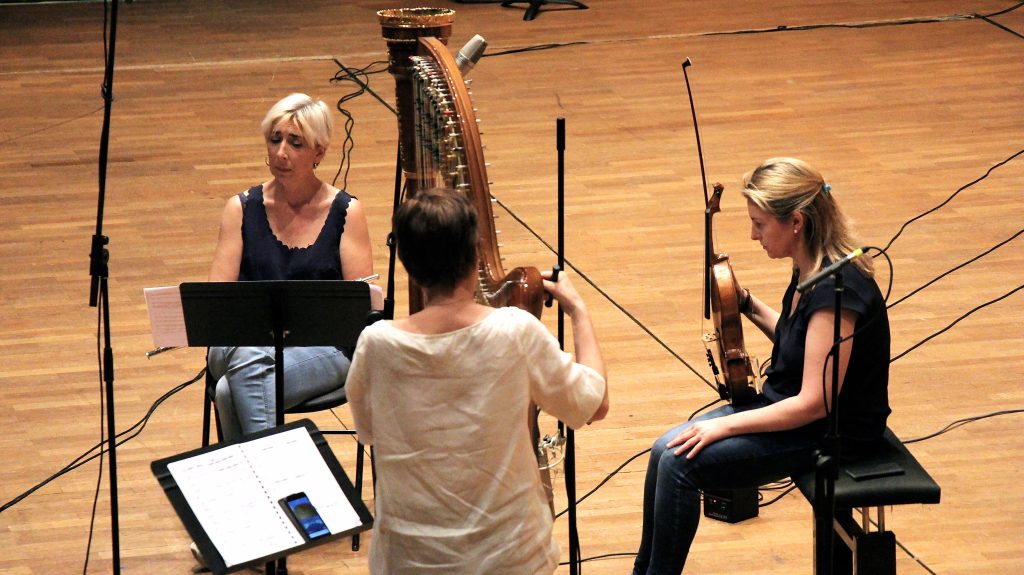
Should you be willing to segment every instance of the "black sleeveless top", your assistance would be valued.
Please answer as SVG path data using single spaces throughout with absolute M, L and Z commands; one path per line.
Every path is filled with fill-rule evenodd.
M 854 455 L 865 452 L 881 437 L 886 427 L 887 418 L 891 412 L 887 390 L 889 377 L 890 329 L 884 298 L 874 280 L 864 275 L 853 264 L 842 268 L 844 290 L 842 307 L 859 314 L 854 329 L 856 334 L 839 399 L 839 430 L 845 454 Z M 802 386 L 806 334 L 811 317 L 816 311 L 834 306 L 834 278 L 827 278 L 803 295 L 794 310 L 791 305 L 799 277 L 799 272 L 795 270 L 784 297 L 781 314 L 775 329 L 775 339 L 770 366 L 767 370 L 762 392 L 770 401 L 775 402 L 798 394 Z M 824 434 L 828 421 L 822 418 L 808 427 L 816 433 Z M 826 266 L 831 263 L 827 259 L 821 265 Z
M 289 247 L 279 241 L 272 231 L 266 214 L 262 184 L 249 188 L 248 193 L 239 194 L 243 210 L 242 225 L 243 252 L 239 273 L 239 281 L 293 280 L 339 280 L 343 278 L 340 257 L 340 241 L 345 225 L 348 207 L 352 197 L 342 190 L 338 192 L 330 208 L 325 224 L 313 244 L 307 247 Z

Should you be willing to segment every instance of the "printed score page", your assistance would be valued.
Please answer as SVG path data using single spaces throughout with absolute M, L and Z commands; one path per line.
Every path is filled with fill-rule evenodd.
M 195 516 L 228 567 L 251 561 L 302 545 L 303 538 L 282 510 L 279 501 L 292 493 L 305 492 L 333 534 L 360 526 L 361 522 L 306 429 L 295 429 L 215 450 L 168 464 L 168 468 Z
M 188 346 L 180 290 L 179 286 L 170 286 L 166 287 L 145 288 L 144 292 L 154 345 L 158 348 L 165 347 L 171 348 Z

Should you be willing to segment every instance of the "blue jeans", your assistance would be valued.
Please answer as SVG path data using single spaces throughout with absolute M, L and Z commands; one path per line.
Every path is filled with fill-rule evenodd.
M 813 464 L 813 454 L 818 445 L 819 433 L 806 428 L 789 431 L 751 434 L 729 437 L 706 446 L 692 459 L 674 455 L 674 449 L 667 449 L 665 445 L 692 422 L 687 422 L 673 428 L 661 436 L 652 447 L 645 481 L 642 532 L 641 541 L 633 571 L 633 575 L 679 575 L 682 571 L 701 516 L 701 490 L 749 488 L 763 485 L 811 468 Z M 693 420 L 703 420 L 766 406 L 769 402 L 760 395 L 753 403 L 739 407 L 727 404 Z
M 211 377 L 218 381 L 215 398 L 224 439 L 231 440 L 246 434 L 274 427 L 276 420 L 275 356 L 273 347 L 211 347 L 208 353 L 207 361 Z M 285 347 L 284 352 L 284 400 L 286 409 L 344 386 L 351 361 L 336 347 Z

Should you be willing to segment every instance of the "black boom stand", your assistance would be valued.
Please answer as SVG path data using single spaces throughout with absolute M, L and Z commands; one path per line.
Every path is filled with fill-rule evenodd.
M 565 5 L 579 9 L 588 9 L 588 6 L 575 0 L 506 0 L 501 2 L 501 7 L 510 7 L 516 4 L 529 4 L 522 20 L 529 21 L 535 19 L 539 12 L 542 5 L 550 4 Z
M 108 152 L 114 64 L 118 0 L 112 3 L 109 45 L 106 57 L 104 79 L 101 89 L 101 94 L 104 100 L 104 113 L 99 150 L 98 171 L 98 198 L 95 234 L 92 238 L 90 254 L 90 284 L 89 307 L 96 307 L 100 304 L 100 313 L 103 326 L 103 357 L 101 370 L 103 375 L 105 394 L 104 401 L 106 412 L 111 520 L 112 568 L 114 575 L 119 575 L 121 570 L 120 559 L 116 460 L 116 439 L 114 385 L 114 364 L 110 328 L 108 279 L 109 275 L 108 265 L 109 251 L 105 248 L 110 239 L 102 234 L 105 197 L 106 169 Z
M 523 19 L 525 21 L 532 21 L 539 14 L 541 6 L 548 4 L 570 6 L 568 7 L 584 10 L 590 8 L 581 2 L 574 0 L 454 0 L 457 2 L 467 4 L 489 4 L 500 3 L 502 7 L 511 7 L 516 4 L 528 4 Z
M 841 453 L 841 447 L 838 426 L 838 408 L 840 368 L 841 322 L 842 302 L 844 287 L 843 283 L 842 268 L 853 259 L 849 257 L 797 286 L 796 290 L 802 293 L 814 286 L 818 282 L 830 275 L 834 278 L 834 320 L 833 337 L 834 343 L 830 353 L 832 363 L 831 404 L 827 414 L 828 427 L 822 448 L 818 450 L 815 466 L 815 492 L 813 504 L 815 523 L 815 545 L 814 552 L 815 574 L 820 575 L 828 575 L 832 573 L 834 545 L 835 497 L 835 484 L 838 477 L 838 469 Z
M 831 574 L 832 559 L 834 548 L 834 531 L 832 527 L 835 515 L 835 484 L 837 477 L 841 451 L 838 429 L 839 362 L 841 335 L 840 331 L 843 288 L 842 270 L 834 275 L 835 294 L 834 313 L 833 347 L 830 353 L 832 358 L 831 407 L 828 412 L 828 430 L 825 437 L 823 449 L 819 451 L 815 465 L 815 500 L 813 504 L 816 528 L 815 553 L 815 573 L 820 575 Z
M 570 575 L 577 575 L 580 569 L 581 555 L 577 525 L 577 515 L 575 473 L 575 452 L 574 431 L 559 421 L 559 433 L 564 433 L 565 443 L 564 465 L 566 492 L 568 508 L 569 561 Z M 556 146 L 558 158 L 557 176 L 558 180 L 557 195 L 557 264 L 552 279 L 557 280 L 556 273 L 565 269 L 564 248 L 564 162 L 565 140 L 565 117 L 558 117 L 556 123 Z M 559 344 L 564 350 L 564 312 L 559 305 L 557 327 Z

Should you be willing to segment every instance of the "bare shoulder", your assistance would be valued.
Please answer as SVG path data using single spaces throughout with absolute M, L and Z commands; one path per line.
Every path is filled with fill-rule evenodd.
M 229 222 L 240 221 L 242 217 L 242 204 L 241 199 L 238 194 L 236 194 L 231 196 L 226 200 L 222 215 L 222 221 Z M 249 192 L 242 192 L 246 194 Z
M 354 197 L 350 197 L 348 208 L 348 213 L 358 216 L 363 216 L 364 212 L 362 204 L 358 199 Z

